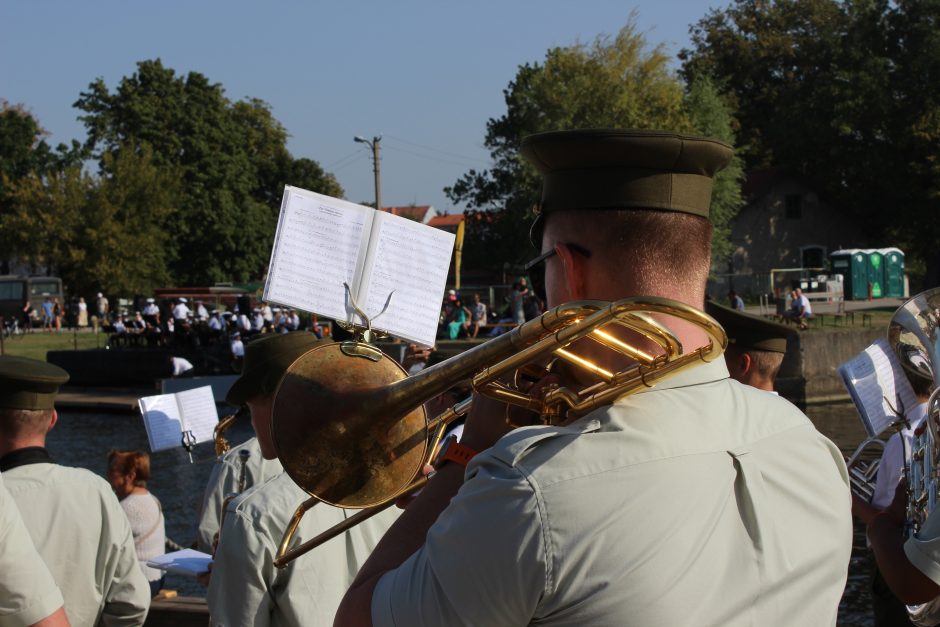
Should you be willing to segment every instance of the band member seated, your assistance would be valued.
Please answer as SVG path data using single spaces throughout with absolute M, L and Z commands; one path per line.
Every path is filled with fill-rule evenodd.
M 392 508 L 335 538 L 279 570 L 271 562 L 296 507 L 310 497 L 285 473 L 281 473 L 254 487 L 228 503 L 221 529 L 207 597 L 212 625 L 251 625 L 258 627 L 269 625 L 330 625 L 343 595 L 356 573 L 398 514 L 398 510 Z M 277 384 L 292 362 L 322 341 L 310 332 L 296 332 L 285 334 L 267 334 L 246 344 L 244 370 L 230 390 L 226 400 L 233 405 L 247 404 L 262 456 L 267 460 L 275 460 L 277 455 L 272 436 L 272 410 Z M 294 540 L 295 545 L 311 538 L 356 512 L 320 504 L 309 511 L 302 521 Z
M 774 384 L 786 353 L 788 338 L 796 334 L 790 327 L 725 307 L 708 300 L 703 310 L 721 324 L 728 336 L 728 346 L 723 355 L 731 378 L 750 386 L 770 392 L 775 393 Z
M 731 380 L 723 359 L 716 359 L 681 372 L 576 419 L 554 426 L 529 426 L 507 432 L 505 406 L 476 395 L 460 443 L 451 442 L 429 482 L 379 543 L 341 604 L 334 625 L 780 625 L 834 625 L 846 578 L 852 539 L 848 481 L 841 453 L 791 402 Z M 654 131 L 595 130 L 544 133 L 523 139 L 520 153 L 544 175 L 542 200 L 533 235 L 542 252 L 541 266 L 530 264 L 529 277 L 543 267 L 548 307 L 589 298 L 607 301 L 642 295 L 665 297 L 702 309 L 710 258 L 711 226 L 707 219 L 713 175 L 731 159 L 731 148 L 719 141 Z M 629 366 L 627 359 L 589 340 L 570 347 L 581 357 L 618 372 Z M 666 317 L 662 321 L 689 351 L 709 343 L 700 326 Z M 614 331 L 626 339 L 647 346 L 630 333 Z
M 57 465 L 45 447 L 46 435 L 55 426 L 58 416 L 54 408 L 54 399 L 59 386 L 68 381 L 68 373 L 54 365 L 20 357 L 0 356 L 0 470 L 5 484 L 17 506 L 32 540 L 53 576 L 64 597 L 66 614 L 72 626 L 117 625 L 142 625 L 150 604 L 150 588 L 138 563 L 131 527 L 108 482 L 87 470 Z

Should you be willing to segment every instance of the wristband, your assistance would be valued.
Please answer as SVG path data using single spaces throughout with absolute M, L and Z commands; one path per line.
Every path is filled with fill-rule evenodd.
M 451 461 L 459 464 L 464 467 L 478 452 L 467 446 L 460 444 L 455 436 L 451 435 L 446 438 L 440 451 L 434 461 L 433 465 L 437 470 L 446 462 Z

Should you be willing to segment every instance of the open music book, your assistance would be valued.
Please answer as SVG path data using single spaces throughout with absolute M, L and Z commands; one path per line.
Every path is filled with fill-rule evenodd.
M 189 441 L 193 444 L 213 439 L 213 430 L 218 421 L 218 414 L 211 386 L 205 386 L 172 394 L 166 394 L 144 397 L 138 401 L 148 437 L 151 451 L 155 452 L 182 446 L 184 432 L 190 432 L 192 437 Z
M 895 411 L 908 412 L 919 403 L 899 361 L 886 339 L 880 338 L 856 356 L 838 367 L 838 371 L 859 412 L 861 420 L 869 436 L 876 436 L 900 419 Z
M 154 557 L 147 561 L 147 566 L 163 570 L 174 574 L 193 577 L 208 573 L 213 560 L 211 555 L 191 549 L 185 549 Z
M 434 346 L 442 301 L 455 238 L 451 233 L 388 213 L 287 185 L 282 202 L 263 299 L 267 301 L 296 308 L 338 320 L 365 326 L 365 320 L 353 310 L 353 300 L 372 321 L 372 327 L 424 346 Z

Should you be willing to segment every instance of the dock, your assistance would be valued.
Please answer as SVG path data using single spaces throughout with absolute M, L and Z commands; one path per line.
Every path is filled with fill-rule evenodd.
M 154 388 L 114 388 L 94 387 L 64 386 L 59 391 L 56 397 L 55 404 L 57 410 L 65 409 L 91 411 L 133 412 L 137 410 L 137 403 L 139 398 L 153 395 L 157 393 Z

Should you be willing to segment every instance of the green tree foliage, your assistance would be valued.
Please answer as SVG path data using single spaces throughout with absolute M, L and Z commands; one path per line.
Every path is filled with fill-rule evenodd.
M 725 9 L 711 11 L 691 29 L 693 47 L 680 53 L 686 79 L 709 75 L 729 96 L 748 168 L 769 165 L 787 166 L 813 180 L 823 193 L 851 212 L 867 228 L 872 241 L 904 248 L 915 267 L 924 267 L 926 285 L 940 284 L 940 225 L 936 220 L 940 190 L 937 166 L 940 149 L 937 123 L 940 115 L 940 4 L 934 0 L 775 0 L 737 0 Z
M 712 84 L 703 83 L 687 96 L 682 82 L 669 67 L 669 59 L 662 46 L 649 47 L 633 16 L 615 37 L 600 36 L 591 43 L 549 49 L 543 62 L 522 65 L 504 93 L 506 114 L 488 121 L 484 143 L 490 151 L 494 166 L 486 171 L 471 170 L 445 191 L 454 203 L 468 206 L 466 265 L 499 269 L 504 262 L 515 266 L 533 254 L 527 243 L 532 208 L 539 200 L 540 178 L 518 155 L 521 138 L 534 133 L 556 130 L 612 127 L 665 129 L 681 132 L 704 132 L 733 141 L 727 108 Z M 726 179 L 729 190 L 722 194 L 724 208 L 716 211 L 722 218 L 719 233 L 727 233 L 727 221 L 738 210 L 739 196 L 729 189 L 740 181 L 740 170 Z
M 284 182 L 333 195 L 343 195 L 334 177 L 324 173 L 314 161 L 293 159 L 286 148 L 287 133 L 262 100 L 252 99 L 233 103 L 226 98 L 223 87 L 196 71 L 181 77 L 157 60 L 139 62 L 135 74 L 122 79 L 113 94 L 100 78 L 92 83 L 75 104 L 88 131 L 86 148 L 101 160 L 106 153 L 118 157 L 123 150 L 151 150 L 153 165 L 179 175 L 180 189 L 176 210 L 166 225 L 170 237 L 162 244 L 169 273 L 180 284 L 210 284 L 220 281 L 244 281 L 261 278 L 268 260 Z

